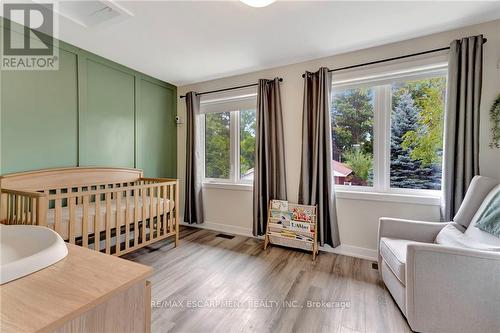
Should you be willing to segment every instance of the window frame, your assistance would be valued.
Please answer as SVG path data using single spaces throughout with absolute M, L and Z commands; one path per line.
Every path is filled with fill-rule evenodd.
M 242 180 L 240 172 L 240 111 L 249 110 L 248 106 L 242 106 L 231 111 L 225 110 L 220 112 L 230 112 L 230 122 L 229 126 L 230 130 L 230 171 L 228 179 L 220 178 L 206 178 L 206 165 L 205 152 L 206 134 L 205 129 L 206 119 L 205 115 L 208 113 L 219 113 L 217 112 L 200 113 L 200 147 L 203 172 L 202 183 L 210 187 L 225 188 L 233 186 L 253 187 L 253 180 Z M 231 97 L 227 99 L 234 103 L 235 102 L 241 101 L 241 103 L 247 105 L 249 98 L 255 99 L 255 105 L 256 103 L 256 94 L 252 94 L 239 97 Z M 217 102 L 223 102 L 225 99 L 218 99 Z M 206 104 L 201 101 L 201 105 Z M 210 102 L 206 102 L 208 105 Z
M 374 76 L 358 71 L 341 75 L 339 79 L 332 81 L 332 96 L 335 88 L 348 89 L 363 87 L 370 87 L 374 89 L 373 142 L 373 186 L 334 185 L 336 192 L 345 193 L 352 193 L 340 197 L 352 198 L 352 194 L 357 193 L 362 197 L 366 197 L 372 194 L 376 195 L 401 196 L 412 196 L 424 198 L 422 202 L 431 202 L 435 204 L 439 204 L 438 200 L 431 200 L 441 198 L 443 190 L 414 189 L 394 188 L 390 187 L 391 137 L 392 96 L 391 87 L 392 82 L 431 78 L 444 76 L 448 82 L 447 74 L 448 62 L 441 59 L 425 66 L 399 65 L 399 70 L 395 71 L 380 69 Z M 430 201 L 424 199 L 430 197 Z

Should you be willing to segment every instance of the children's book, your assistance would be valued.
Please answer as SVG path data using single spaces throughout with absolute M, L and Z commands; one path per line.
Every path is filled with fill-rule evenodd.
M 292 215 L 290 212 L 286 211 L 281 211 L 272 209 L 271 212 L 271 218 L 274 220 L 278 220 L 282 222 L 287 222 L 291 220 L 292 219 Z
M 290 220 L 290 227 L 301 230 L 302 231 L 310 232 L 313 231 L 310 223 L 305 223 L 300 221 L 296 221 L 292 220 L 291 222 Z
M 294 207 L 292 210 L 292 219 L 295 221 L 311 222 L 313 213 L 312 209 L 304 207 Z
M 289 209 L 288 205 L 288 201 L 278 200 L 272 200 L 271 203 L 271 209 L 274 210 L 279 211 L 283 211 L 287 212 Z

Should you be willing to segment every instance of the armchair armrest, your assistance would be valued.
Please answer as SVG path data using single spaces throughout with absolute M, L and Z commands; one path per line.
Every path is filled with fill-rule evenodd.
M 446 225 L 451 224 L 457 226 L 463 232 L 463 228 L 452 222 L 440 223 L 442 222 L 429 222 L 399 219 L 382 217 L 379 220 L 378 239 L 385 237 L 410 240 L 420 242 L 429 243 L 433 243 L 437 235 Z
M 407 317 L 412 329 L 421 332 L 433 331 L 446 332 L 500 332 L 500 317 L 497 312 L 500 307 L 500 253 L 470 249 L 449 247 L 435 244 L 410 244 L 407 249 L 406 276 L 406 301 Z

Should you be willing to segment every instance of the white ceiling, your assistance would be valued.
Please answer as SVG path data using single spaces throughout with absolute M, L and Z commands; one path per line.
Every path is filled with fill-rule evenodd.
M 183 85 L 307 60 L 416 37 L 500 18 L 500 2 L 343 2 L 279 1 L 265 8 L 251 8 L 238 1 L 115 1 L 134 16 L 113 23 L 87 28 L 64 18 L 60 19 L 59 37 L 63 40 L 142 72 L 177 85 Z

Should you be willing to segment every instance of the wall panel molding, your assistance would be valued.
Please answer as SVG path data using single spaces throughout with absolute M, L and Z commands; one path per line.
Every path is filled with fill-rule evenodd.
M 138 157 L 147 154 L 152 156 L 156 167 L 148 170 L 155 170 L 156 174 L 145 174 L 152 177 L 159 176 L 176 177 L 177 153 L 177 129 L 175 125 L 177 87 L 67 43 L 59 40 L 58 47 L 65 57 L 57 73 L 44 73 L 40 71 L 3 73 L 0 77 L 1 104 L 0 111 L 0 129 L 9 127 L 10 131 L 2 130 L 0 148 L 0 174 L 42 168 L 86 165 L 90 164 L 97 165 L 113 164 L 114 160 L 110 153 L 109 146 L 115 144 L 120 148 L 120 143 L 112 143 L 113 135 L 104 135 L 105 142 L 92 141 L 95 134 L 88 124 L 89 111 L 93 111 L 94 124 L 100 113 L 112 112 L 115 107 L 116 122 L 123 121 L 123 115 L 118 111 L 122 102 L 122 108 L 126 108 L 125 115 L 132 113 L 130 132 L 130 142 L 118 150 L 129 149 L 132 155 L 130 160 L 117 158 L 119 166 L 140 167 Z M 89 79 L 97 84 L 111 79 L 107 76 L 99 78 L 89 77 L 89 64 L 106 68 L 120 87 L 128 87 L 120 79 L 127 81 L 132 78 L 132 89 L 125 88 L 126 92 L 111 87 L 109 99 L 104 91 L 97 94 L 102 101 L 88 100 L 94 96 L 89 96 Z M 140 115 L 157 116 L 158 120 L 165 122 L 154 129 L 161 135 L 163 130 L 169 132 L 165 136 L 170 139 L 155 146 L 158 151 L 151 150 L 152 145 L 138 142 L 138 123 Z M 156 96 L 162 100 L 145 102 L 141 100 L 141 82 L 147 82 L 161 88 L 160 92 L 149 96 Z M 23 94 L 14 98 L 5 98 L 10 94 L 31 82 L 39 82 Z M 144 106 L 159 107 L 164 106 L 165 110 L 142 110 Z M 117 140 L 128 141 L 128 137 L 122 131 Z M 52 88 L 59 84 L 60 95 L 56 97 Z M 116 106 L 112 100 L 118 95 L 124 97 L 127 101 L 116 99 Z M 56 74 L 66 74 L 64 83 Z M 69 55 L 73 55 L 74 63 L 68 64 Z M 73 70 L 73 77 L 69 83 L 68 76 Z M 44 95 L 51 96 L 51 99 L 41 100 Z M 3 20 L 0 20 L 0 28 L 4 29 Z M 106 125 L 102 125 L 101 132 L 106 130 Z M 89 102 L 95 109 L 89 110 Z M 120 133 L 121 127 L 113 128 Z M 119 155 L 123 155 L 123 151 L 115 152 Z M 87 146 L 88 141 L 92 143 L 91 147 Z M 46 103 L 40 108 L 40 102 Z M 35 94 L 40 90 L 40 97 Z M 154 160 L 159 155 L 162 159 Z M 50 141 L 51 136 L 57 138 Z M 74 103 L 69 102 L 74 97 Z M 153 125 L 155 120 L 149 120 Z M 73 125 L 67 122 L 75 121 Z M 30 132 L 36 132 L 36 137 Z M 23 136 L 20 141 L 18 135 Z

